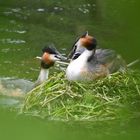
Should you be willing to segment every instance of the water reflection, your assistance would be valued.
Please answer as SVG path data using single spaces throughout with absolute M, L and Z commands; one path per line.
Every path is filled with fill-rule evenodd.
M 0 29 L 0 32 L 6 32 L 13 33 L 11 32 L 16 33 L 23 34 L 27 32 L 28 31 L 23 30 L 19 30 L 11 29 Z
M 86 14 L 91 12 L 91 10 L 92 8 L 92 11 L 96 11 L 96 4 L 92 4 L 88 3 L 87 4 L 83 4 L 79 6 L 78 10 L 83 13 Z
M 46 10 L 42 8 L 38 8 L 37 11 L 40 12 L 44 12 Z
M 20 103 L 21 105 L 21 100 L 12 98 L 4 97 L 0 97 L 0 107 L 4 107 L 4 108 L 8 107 L 12 108 L 13 107 L 18 107 L 19 105 Z
M 23 79 L 9 78 L 0 78 L 0 105 L 9 106 L 11 107 L 13 105 L 19 104 L 18 105 L 22 103 L 21 100 L 22 99 L 24 99 L 26 93 L 32 89 L 33 87 L 33 82 L 28 81 Z
M 27 42 L 25 40 L 17 39 L 5 38 L 7 39 L 1 39 L 0 42 L 4 44 L 23 44 Z

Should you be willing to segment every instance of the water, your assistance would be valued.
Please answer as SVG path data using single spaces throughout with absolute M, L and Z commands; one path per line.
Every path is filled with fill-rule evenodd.
M 140 118 L 129 120 L 120 120 L 108 122 L 86 122 L 82 123 L 78 122 L 70 122 L 44 121 L 27 116 L 17 116 L 17 112 L 9 112 L 12 106 L 18 106 L 22 101 L 22 96 L 29 90 L 33 83 L 37 78 L 39 71 L 39 63 L 35 58 L 36 56 L 40 56 L 42 47 L 47 44 L 53 43 L 61 53 L 68 54 L 71 47 L 77 36 L 88 30 L 90 34 L 95 36 L 97 38 L 99 46 L 103 48 L 112 48 L 122 55 L 127 62 L 128 63 L 140 57 L 139 54 L 140 49 L 139 34 L 140 30 L 139 23 L 139 0 L 122 0 L 116 1 L 108 0 L 104 1 L 100 0 L 76 0 L 65 1 L 63 0 L 56 1 L 44 0 L 40 1 L 40 0 L 33 1 L 23 0 L 18 1 L 16 0 L 0 0 L 0 77 L 2 77 L 0 81 L 0 93 L 2 94 L 0 97 L 1 112 L 0 119 L 0 130 L 4 133 L 0 134 L 3 139 L 47 139 L 45 138 L 54 139 L 74 139 L 78 140 L 83 139 L 125 139 L 123 138 L 132 139 L 138 139 L 140 129 L 139 122 Z M 140 65 L 138 64 L 133 67 L 140 69 Z M 15 99 L 15 95 L 19 97 Z

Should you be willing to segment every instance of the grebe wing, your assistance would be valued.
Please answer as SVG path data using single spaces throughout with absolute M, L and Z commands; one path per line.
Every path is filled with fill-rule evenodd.
M 114 50 L 106 49 L 97 49 L 95 53 L 95 56 L 97 60 L 98 61 L 103 64 L 109 63 L 117 57 L 117 55 L 115 51 Z
M 97 61 L 101 64 L 106 65 L 104 66 L 108 67 L 110 73 L 112 73 L 118 71 L 125 71 L 127 66 L 126 67 L 126 63 L 122 57 L 113 50 L 107 49 L 97 49 L 95 54 Z

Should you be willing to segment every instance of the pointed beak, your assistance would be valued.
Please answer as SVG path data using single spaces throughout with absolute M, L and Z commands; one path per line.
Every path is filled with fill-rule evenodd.
M 59 54 L 54 54 L 56 55 L 51 55 L 51 60 L 52 60 L 58 64 L 68 65 L 70 63 L 65 62 L 67 61 L 67 58 Z
M 66 61 L 68 59 L 60 54 L 50 54 L 50 55 L 49 59 L 54 62 L 57 61 Z
M 39 60 L 42 60 L 42 57 L 38 56 L 34 57 Z
M 61 55 L 55 55 L 55 56 L 58 60 L 59 61 L 66 61 L 67 59 L 67 58 Z

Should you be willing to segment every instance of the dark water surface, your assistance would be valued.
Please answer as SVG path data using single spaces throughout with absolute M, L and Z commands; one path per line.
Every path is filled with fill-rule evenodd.
M 4 106 L 11 106 L 19 103 L 23 98 L 19 96 L 17 99 L 3 96 L 3 93 L 7 95 L 13 93 L 13 96 L 23 94 L 30 88 L 38 76 L 39 68 L 39 63 L 35 58 L 36 56 L 40 56 L 42 47 L 47 44 L 54 44 L 61 53 L 68 54 L 71 47 L 77 36 L 88 30 L 89 34 L 93 35 L 97 38 L 99 46 L 103 48 L 112 48 L 122 55 L 127 62 L 128 63 L 140 57 L 140 44 L 139 35 L 140 31 L 139 8 L 139 0 L 119 0 L 115 1 L 111 0 L 68 0 L 70 1 L 60 0 L 57 1 L 53 0 L 19 0 L 21 1 L 13 0 L 0 0 L 0 78 L 0 95 L 0 104 L 2 107 L 0 114 L 0 139 L 22 139 L 55 139 L 59 140 L 68 139 L 76 140 L 95 139 L 138 139 L 140 136 L 140 118 L 129 120 L 120 120 L 108 122 L 102 122 L 94 123 L 86 122 L 82 123 L 78 122 L 47 122 L 30 117 L 18 116 L 17 113 L 10 113 L 8 108 L 7 110 Z M 140 69 L 140 64 L 138 64 L 133 67 Z

